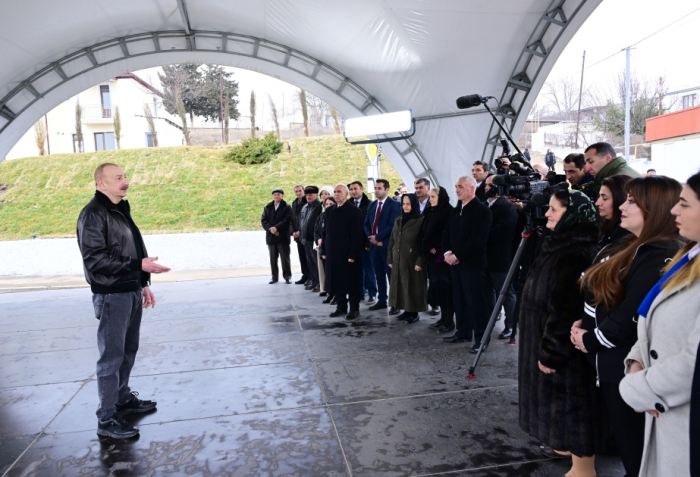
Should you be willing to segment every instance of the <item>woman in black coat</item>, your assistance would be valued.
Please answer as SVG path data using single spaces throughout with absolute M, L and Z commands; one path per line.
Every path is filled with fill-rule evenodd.
M 429 295 L 434 297 L 441 311 L 441 319 L 428 326 L 441 332 L 449 332 L 454 330 L 454 311 L 452 299 L 452 285 L 449 266 L 444 260 L 442 245 L 442 236 L 448 222 L 453 207 L 450 203 L 450 199 L 446 189 L 441 187 L 434 187 L 431 191 L 429 197 L 431 207 L 425 216 L 421 232 L 422 236 L 421 249 L 422 255 L 428 259 Z
M 625 201 L 627 197 L 624 191 L 626 183 L 633 178 L 627 175 L 616 175 L 605 178 L 601 185 L 599 197 L 595 204 L 603 221 L 601 233 L 600 244 L 601 248 L 608 246 L 627 236 L 629 232 L 620 226 L 621 218 L 622 213 L 619 208 Z
M 583 282 L 586 304 L 583 320 L 574 324 L 571 331 L 572 341 L 586 356 L 596 372 L 596 384 L 602 390 L 616 444 L 628 476 L 639 476 L 644 444 L 645 415 L 637 413 L 625 403 L 620 394 L 619 385 L 624 376 L 624 360 L 637 340 L 637 312 L 645 297 L 658 281 L 666 264 L 672 260 L 682 245 L 674 217 L 670 212 L 679 199 L 682 186 L 673 179 L 662 176 L 647 176 L 627 181 L 623 194 L 627 199 L 620 208 L 623 214 L 620 226 L 630 233 L 615 245 L 603 249 L 596 258 L 595 263 L 584 275 Z
M 521 337 L 519 343 L 519 387 L 520 425 L 522 429 L 548 446 L 564 454 L 572 454 L 573 465 L 572 474 L 579 476 L 594 475 L 594 455 L 600 449 L 604 435 L 601 423 L 602 403 L 595 386 L 595 375 L 583 355 L 576 351 L 570 340 L 570 326 L 583 315 L 583 296 L 577 281 L 595 258 L 599 233 L 595 208 L 586 195 L 574 190 L 559 190 L 551 197 L 547 226 L 553 233 L 543 241 L 541 252 L 530 270 L 523 290 L 520 314 Z

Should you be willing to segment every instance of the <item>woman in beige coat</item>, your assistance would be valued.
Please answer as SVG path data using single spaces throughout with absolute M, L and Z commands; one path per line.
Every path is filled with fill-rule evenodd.
M 639 477 L 658 477 L 665 476 L 682 477 L 690 475 L 690 456 L 689 427 L 692 380 L 700 337 L 700 261 L 697 257 L 700 245 L 700 173 L 689 179 L 683 190 L 680 201 L 673 209 L 680 235 L 691 241 L 671 262 L 660 282 L 653 288 L 638 310 L 638 340 L 625 360 L 625 377 L 620 384 L 620 392 L 625 402 L 638 412 L 646 412 L 644 451 Z

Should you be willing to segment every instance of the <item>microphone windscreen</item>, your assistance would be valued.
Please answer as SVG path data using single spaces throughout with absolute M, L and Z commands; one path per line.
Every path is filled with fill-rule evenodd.
M 456 102 L 458 109 L 465 109 L 480 105 L 483 101 L 481 95 L 476 94 L 469 95 L 463 96 L 457 99 Z
M 540 206 L 548 205 L 549 201 L 549 194 L 537 193 L 531 197 L 531 201 L 533 205 Z
M 495 185 L 505 185 L 506 183 L 506 176 L 504 175 L 494 175 L 493 177 L 492 184 Z

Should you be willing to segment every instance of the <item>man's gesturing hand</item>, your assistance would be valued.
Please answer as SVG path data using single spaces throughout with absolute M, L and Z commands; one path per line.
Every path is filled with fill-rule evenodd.
M 143 288 L 143 305 L 144 309 L 151 307 L 155 307 L 156 303 L 156 301 L 155 297 L 153 293 L 148 286 Z
M 170 271 L 170 268 L 163 266 L 154 262 L 158 261 L 158 257 L 147 257 L 142 260 L 142 271 L 149 273 L 162 273 Z

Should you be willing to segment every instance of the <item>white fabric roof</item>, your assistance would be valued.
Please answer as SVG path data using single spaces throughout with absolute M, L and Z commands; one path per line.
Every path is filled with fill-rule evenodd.
M 337 107 L 347 117 L 412 108 L 415 118 L 457 113 L 455 98 L 472 93 L 495 96 L 513 107 L 505 113 L 516 138 L 544 80 L 567 42 L 601 0 L 304 0 L 123 0 L 117 2 L 102 0 L 27 0 L 22 2 L 0 0 L 0 159 L 41 115 L 75 94 L 110 77 L 148 67 L 181 62 L 208 62 L 249 69 L 274 76 L 306 89 Z M 385 154 L 408 184 L 421 173 L 449 187 L 456 177 L 469 173 L 473 160 L 492 158 L 494 149 L 486 143 L 496 132 L 487 113 L 418 121 L 416 135 L 411 139 L 384 145 Z

